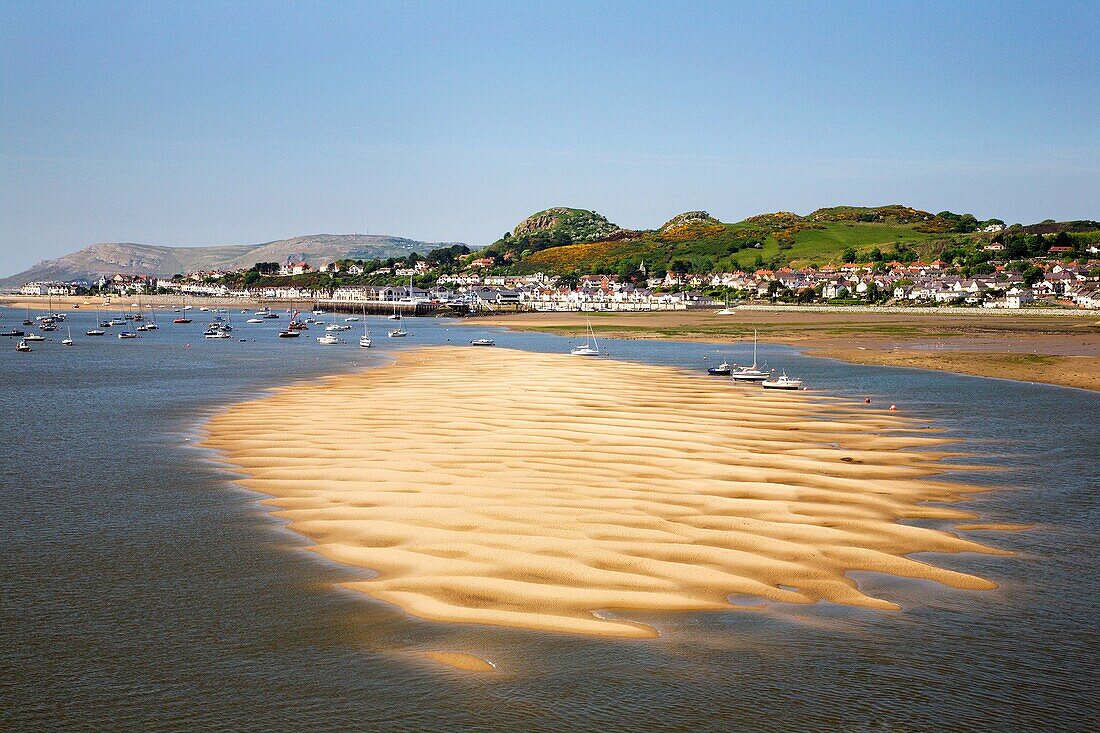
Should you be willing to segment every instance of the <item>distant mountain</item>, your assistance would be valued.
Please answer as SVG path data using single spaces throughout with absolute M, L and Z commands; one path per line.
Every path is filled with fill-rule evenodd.
M 27 270 L 0 280 L 0 287 L 16 286 L 24 282 L 90 280 L 117 273 L 150 275 L 164 277 L 192 271 L 221 269 L 232 270 L 250 267 L 257 262 L 305 261 L 315 266 L 341 258 L 362 259 L 404 257 L 414 251 L 420 254 L 456 243 L 432 243 L 381 235 L 340 235 L 318 234 L 258 244 L 205 247 L 177 247 L 127 243 L 98 243 L 57 259 L 43 260 Z

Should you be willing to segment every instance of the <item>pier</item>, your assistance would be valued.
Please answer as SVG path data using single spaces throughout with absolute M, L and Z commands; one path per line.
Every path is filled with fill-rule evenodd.
M 440 303 L 427 301 L 419 302 L 386 301 L 374 300 L 358 301 L 323 299 L 314 300 L 315 307 L 334 313 L 345 313 L 353 315 L 360 315 L 364 312 L 368 315 L 392 315 L 395 311 L 402 316 L 466 315 L 464 311 L 459 311 Z

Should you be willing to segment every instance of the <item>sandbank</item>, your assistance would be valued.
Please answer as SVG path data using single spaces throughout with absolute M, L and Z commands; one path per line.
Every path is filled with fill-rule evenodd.
M 973 520 L 975 515 L 951 506 L 969 487 L 939 480 L 942 441 L 909 416 L 810 393 L 780 393 L 704 378 L 673 368 L 514 350 L 437 347 L 404 352 L 391 365 L 282 388 L 260 399 L 234 405 L 209 420 L 205 442 L 245 476 L 238 483 L 269 496 L 268 502 L 327 559 L 376 571 L 376 578 L 344 584 L 424 619 L 619 637 L 653 637 L 655 628 L 629 619 L 631 612 L 729 610 L 731 596 L 754 596 L 767 603 L 836 603 L 891 611 L 899 606 L 861 590 L 848 571 L 862 570 L 930 580 L 964 590 L 996 588 L 992 581 L 908 557 L 915 553 L 1000 552 L 955 534 L 898 520 Z

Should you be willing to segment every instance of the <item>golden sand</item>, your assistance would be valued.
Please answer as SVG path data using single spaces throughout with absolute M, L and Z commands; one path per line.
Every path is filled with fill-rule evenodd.
M 495 671 L 495 666 L 490 662 L 480 657 L 463 653 L 453 652 L 434 651 L 425 653 L 427 657 L 441 663 L 463 671 L 486 672 Z
M 941 454 L 919 450 L 943 441 L 913 432 L 919 425 L 904 416 L 810 394 L 769 392 L 668 368 L 588 358 L 494 349 L 427 348 L 405 353 L 393 365 L 281 389 L 270 396 L 231 407 L 209 421 L 207 443 L 246 476 L 240 484 L 265 494 L 294 529 L 315 541 L 315 551 L 332 560 L 377 571 L 377 578 L 345 584 L 422 618 L 621 637 L 654 636 L 654 628 L 627 619 L 631 611 L 729 609 L 731 594 L 801 605 L 824 601 L 893 610 L 895 603 L 865 594 L 846 573 L 857 569 L 932 580 L 965 590 L 995 588 L 989 581 L 906 557 L 914 553 L 998 552 L 950 533 L 898 523 L 898 519 L 974 519 L 970 513 L 922 502 L 955 502 L 966 487 L 932 480 Z

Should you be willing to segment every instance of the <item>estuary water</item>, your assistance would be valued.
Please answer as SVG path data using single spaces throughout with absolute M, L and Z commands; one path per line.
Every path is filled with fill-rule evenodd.
M 1018 532 L 959 532 L 1016 555 L 936 556 L 935 563 L 993 579 L 998 590 L 966 591 L 876 574 L 859 574 L 860 585 L 903 606 L 898 613 L 819 604 L 810 607 L 773 605 L 753 611 L 636 615 L 662 632 L 653 640 L 602 639 L 423 621 L 334 584 L 363 575 L 317 558 L 204 450 L 194 447 L 203 419 L 230 403 L 262 395 L 267 388 L 386 363 L 395 350 L 492 336 L 502 348 L 565 352 L 574 339 L 463 326 L 441 319 L 405 319 L 408 339 L 386 339 L 391 320 L 372 319 L 374 348 L 357 348 L 361 324 L 353 324 L 344 346 L 320 346 L 318 326 L 294 340 L 276 339 L 277 322 L 237 325 L 233 340 L 204 340 L 200 312 L 190 325 L 172 325 L 162 312 L 161 329 L 131 340 L 83 336 L 96 314 L 74 311 L 70 318 L 76 346 L 63 348 L 64 327 L 28 354 L 15 353 L 13 339 L 0 339 L 0 401 L 4 458 L 0 464 L 0 729 L 18 731 L 811 731 L 1080 731 L 1100 729 L 1100 564 L 1095 560 L 1100 539 L 1100 395 L 1077 390 L 924 371 L 856 366 L 802 356 L 792 349 L 761 344 L 764 357 L 819 392 L 872 400 L 869 410 L 897 406 L 958 441 L 959 463 L 991 467 L 947 476 L 995 489 L 964 502 L 985 521 L 1033 525 Z M 675 365 L 701 372 L 722 359 L 751 362 L 751 342 L 729 345 L 607 340 L 611 358 Z M 432 649 L 486 656 L 499 667 L 492 675 L 460 672 L 423 658 Z M 25 314 L 0 308 L 0 330 L 17 326 Z M 393 420 L 415 419 L 416 404 Z

